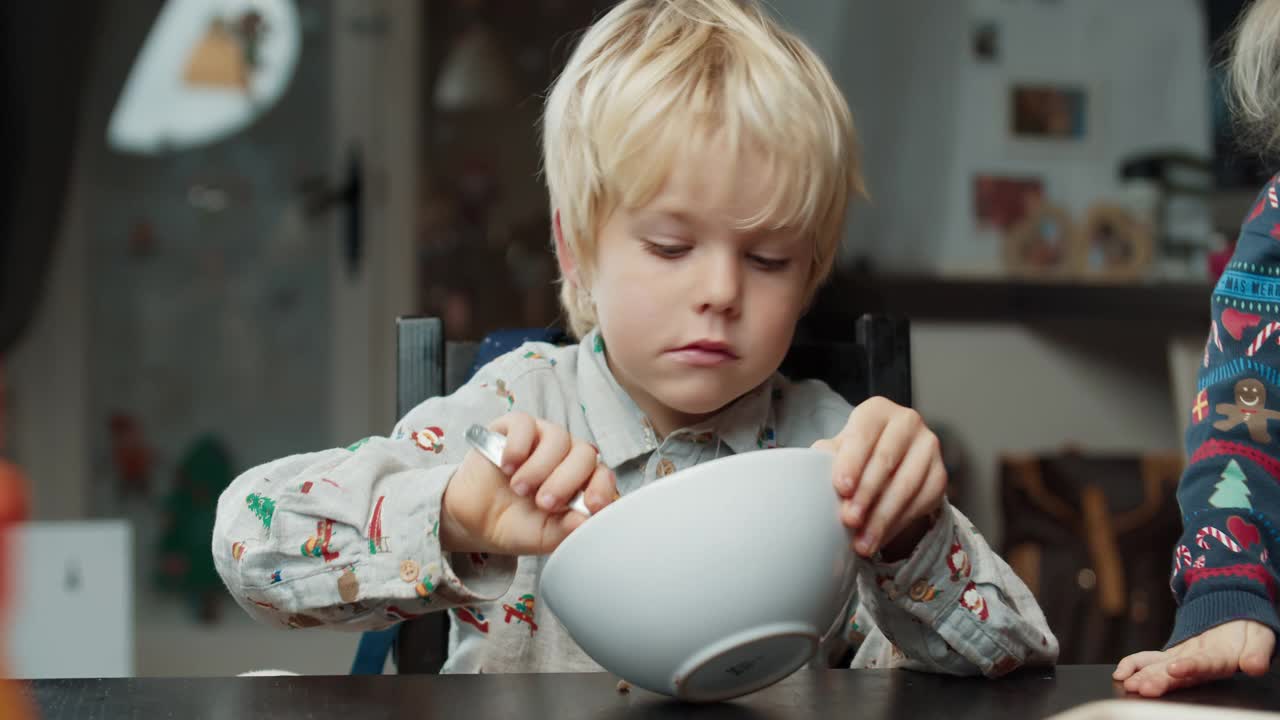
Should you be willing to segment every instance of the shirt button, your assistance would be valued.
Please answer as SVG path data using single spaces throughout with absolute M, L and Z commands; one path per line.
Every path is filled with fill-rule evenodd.
M 407 583 L 413 583 L 419 578 L 420 567 L 418 563 L 411 559 L 406 559 L 400 563 L 400 578 Z
M 914 582 L 909 591 L 909 595 L 913 601 L 920 602 L 926 602 L 933 599 L 936 594 L 936 589 L 926 579 L 921 579 Z
M 656 468 L 656 473 L 657 477 L 664 477 L 676 471 L 675 464 L 668 458 L 662 458 Z

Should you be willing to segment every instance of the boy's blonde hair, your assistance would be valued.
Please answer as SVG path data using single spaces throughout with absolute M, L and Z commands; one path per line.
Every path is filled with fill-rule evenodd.
M 1274 156 L 1280 149 L 1280 0 L 1257 0 L 1248 9 L 1234 29 L 1231 37 L 1232 51 L 1228 72 L 1228 82 L 1231 110 L 1240 129 L 1242 142 L 1249 145 L 1261 155 Z
M 760 153 L 773 173 L 774 197 L 745 227 L 794 227 L 813 238 L 814 252 L 808 287 L 809 298 L 830 272 L 839 247 L 845 213 L 851 197 L 864 192 L 858 165 L 856 139 L 849 107 L 822 62 L 802 41 L 782 28 L 755 0 L 624 0 L 587 30 L 549 93 L 543 120 L 543 160 L 552 211 L 558 213 L 564 240 L 577 263 L 580 287 L 562 278 L 561 298 L 573 333 L 580 338 L 597 324 L 593 305 L 587 292 L 595 266 L 596 236 L 611 212 L 620 207 L 642 207 L 656 195 L 690 141 L 720 134 L 736 152 L 746 149 Z

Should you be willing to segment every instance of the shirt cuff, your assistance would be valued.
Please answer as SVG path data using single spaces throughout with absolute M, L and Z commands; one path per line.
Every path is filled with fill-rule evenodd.
M 514 579 L 518 561 L 518 557 L 485 553 L 444 552 L 439 542 L 439 522 L 445 490 L 458 465 L 452 465 L 432 469 L 429 476 L 428 515 L 432 522 L 430 530 L 424 534 L 424 548 L 423 557 L 430 558 L 429 565 L 433 569 L 438 566 L 439 592 L 450 604 L 467 605 L 497 600 L 507 593 Z
M 891 563 L 873 561 L 866 564 L 864 572 L 873 573 L 873 581 L 882 594 L 917 618 L 933 626 L 941 615 L 955 606 L 970 583 L 971 567 L 968 548 L 964 548 L 957 535 L 953 511 L 948 501 L 944 499 L 934 523 L 907 558 Z
M 382 520 L 385 527 L 399 529 L 386 548 L 371 544 L 356 570 L 360 580 L 360 600 L 381 601 L 392 599 L 420 599 L 417 612 L 482 603 L 500 598 L 507 592 L 515 576 L 516 558 L 476 553 L 444 553 L 439 542 L 439 523 L 444 492 L 458 465 L 444 465 L 431 468 L 413 480 L 421 485 L 419 491 L 411 494 L 415 502 L 386 507 Z
M 1280 640 L 1280 618 L 1274 605 L 1265 597 L 1248 591 L 1232 589 L 1206 593 L 1195 597 L 1178 608 L 1173 631 L 1166 645 L 1166 649 L 1224 623 L 1237 620 L 1252 620 L 1270 627 Z

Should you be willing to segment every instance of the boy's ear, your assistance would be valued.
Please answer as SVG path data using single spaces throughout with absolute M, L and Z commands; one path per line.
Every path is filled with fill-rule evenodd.
M 577 261 L 564 239 L 559 211 L 557 208 L 553 215 L 553 229 L 555 240 L 556 254 L 562 277 L 575 287 L 580 287 L 577 269 Z

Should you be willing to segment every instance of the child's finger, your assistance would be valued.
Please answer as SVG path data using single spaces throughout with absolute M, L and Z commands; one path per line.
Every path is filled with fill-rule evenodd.
M 1237 669 L 1238 657 L 1235 653 L 1209 652 L 1201 652 L 1180 656 L 1170 662 L 1166 669 L 1171 678 L 1204 682 L 1233 675 Z
M 502 470 L 509 478 L 527 458 L 532 451 L 537 438 L 537 430 L 536 421 L 526 413 L 512 412 L 498 418 L 489 425 L 490 429 L 506 436 L 506 442 L 502 457 Z
M 576 512 L 550 514 L 544 517 L 539 543 L 535 554 L 547 554 L 553 551 L 568 535 L 585 521 L 586 517 Z
M 934 456 L 923 483 L 906 509 L 891 523 L 889 528 L 881 537 L 881 545 L 887 544 L 917 518 L 930 514 L 938 507 L 945 492 L 946 482 L 946 472 L 940 456 Z
M 586 484 L 592 475 L 597 464 L 597 453 L 591 445 L 579 442 L 574 445 L 542 484 L 538 492 L 536 503 L 543 511 L 554 511 L 559 509 Z
M 1177 687 L 1177 682 L 1162 670 L 1157 671 L 1153 668 L 1147 668 L 1125 681 L 1124 688 L 1129 692 L 1133 692 L 1149 698 L 1160 697 Z
M 605 464 L 598 463 L 585 491 L 587 508 L 593 513 L 597 513 L 617 499 L 618 495 L 614 474 Z
M 868 518 L 861 532 L 855 540 L 857 550 L 866 555 L 874 553 L 887 538 L 886 533 L 901 519 L 907 519 L 903 514 L 912 504 L 924 482 L 934 455 L 936 455 L 936 440 L 931 432 L 918 435 L 868 514 Z
M 836 453 L 838 449 L 838 445 L 834 439 L 821 439 L 814 442 L 811 446 L 812 449 L 822 450 L 827 452 Z
M 1259 676 L 1268 672 L 1270 665 L 1270 659 L 1275 648 L 1275 633 L 1268 628 L 1250 624 L 1246 629 L 1245 644 L 1239 664 L 1241 670 L 1250 675 Z
M 567 431 L 551 423 L 537 421 L 537 440 L 532 452 L 511 477 L 512 488 L 517 494 L 535 496 L 540 485 L 551 475 L 568 453 L 572 445 L 572 439 Z
M 919 415 L 912 410 L 898 414 L 886 424 L 862 470 L 861 475 L 857 477 L 855 490 L 849 503 L 848 518 L 853 522 L 852 527 L 864 526 L 868 509 L 873 505 L 889 479 L 897 469 L 922 424 Z M 841 457 L 845 452 L 846 445 L 842 444 Z
M 1142 668 L 1164 657 L 1165 653 L 1161 651 L 1142 651 L 1125 657 L 1118 663 L 1113 675 L 1113 679 L 1120 681 L 1127 679 Z
M 836 456 L 833 462 L 833 481 L 838 493 L 843 497 L 850 498 L 870 455 L 890 416 L 891 403 L 883 398 L 871 398 L 856 407 L 839 435 L 839 442 L 833 443 Z

